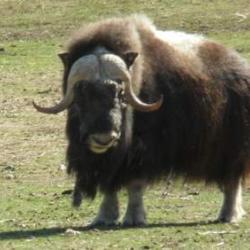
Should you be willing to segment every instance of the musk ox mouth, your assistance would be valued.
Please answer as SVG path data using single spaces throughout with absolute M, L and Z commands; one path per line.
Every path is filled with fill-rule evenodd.
M 117 145 L 120 134 L 114 133 L 110 133 L 112 134 L 101 134 L 97 135 L 97 134 L 89 136 L 88 142 L 89 148 L 92 152 L 99 154 L 107 152 L 111 147 L 115 147 Z

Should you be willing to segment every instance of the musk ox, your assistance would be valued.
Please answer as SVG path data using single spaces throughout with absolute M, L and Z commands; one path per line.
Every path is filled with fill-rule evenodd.
M 242 195 L 241 184 L 250 167 L 250 66 L 238 53 L 202 36 L 172 31 L 160 31 L 144 16 L 131 16 L 123 18 L 114 18 L 86 25 L 74 35 L 65 52 L 60 55 L 64 65 L 63 90 L 64 97 L 61 102 L 52 107 L 41 107 L 34 103 L 35 108 L 42 113 L 54 114 L 67 109 L 67 121 L 66 130 L 68 141 L 67 153 L 68 173 L 75 173 L 76 179 L 73 200 L 74 206 L 79 206 L 83 197 L 95 197 L 97 190 L 105 195 L 99 213 L 92 225 L 111 225 L 117 222 L 119 215 L 117 192 L 123 187 L 128 188 L 128 205 L 124 220 L 125 225 L 140 225 L 147 222 L 142 198 L 146 186 L 153 182 L 166 179 L 170 176 L 181 176 L 188 180 L 200 180 L 218 185 L 224 195 L 224 201 L 218 219 L 225 222 L 237 222 L 245 213 L 242 207 Z

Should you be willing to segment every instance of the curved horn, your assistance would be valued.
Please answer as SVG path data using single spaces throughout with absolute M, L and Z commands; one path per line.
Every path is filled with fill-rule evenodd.
M 139 111 L 144 112 L 150 112 L 158 110 L 161 106 L 163 102 L 163 95 L 161 95 L 159 100 L 153 103 L 149 104 L 141 101 L 135 94 L 132 88 L 131 79 L 131 78 L 128 73 L 126 75 L 127 81 L 125 81 L 125 95 L 128 103 L 134 108 Z
M 160 108 L 163 102 L 163 94 L 157 102 L 149 104 L 142 102 L 135 94 L 132 88 L 131 77 L 126 65 L 124 61 L 119 57 L 115 55 L 111 54 L 105 54 L 101 56 L 102 62 L 102 67 L 104 67 L 105 71 L 109 73 L 111 78 L 112 77 L 120 75 L 124 81 L 125 83 L 125 93 L 127 101 L 127 102 L 137 110 L 143 112 L 149 112 L 157 110 Z M 133 56 L 137 56 L 136 52 Z
M 97 69 L 98 65 L 98 61 L 94 55 L 87 55 L 89 56 L 84 56 L 78 59 L 73 65 L 70 70 L 67 82 L 67 90 L 63 100 L 54 106 L 50 107 L 42 107 L 38 105 L 33 101 L 33 105 L 37 111 L 48 114 L 56 114 L 64 110 L 69 107 L 69 106 L 72 102 L 74 97 L 73 92 L 73 88 L 74 86 L 78 81 L 90 78 Z
M 73 94 L 72 90 L 69 90 L 69 87 L 65 96 L 62 101 L 54 106 L 50 107 L 42 107 L 38 105 L 33 101 L 32 103 L 35 109 L 40 112 L 48 114 L 56 114 L 64 110 L 70 105 L 73 100 Z

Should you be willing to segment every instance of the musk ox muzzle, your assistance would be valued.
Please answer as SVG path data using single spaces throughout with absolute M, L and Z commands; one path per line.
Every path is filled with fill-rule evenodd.
M 95 153 L 99 154 L 104 153 L 110 149 L 112 147 L 118 146 L 117 145 L 118 141 L 120 137 L 120 133 L 114 132 L 116 131 L 111 131 L 110 133 L 100 134 L 93 134 L 88 137 L 88 145 L 90 150 Z

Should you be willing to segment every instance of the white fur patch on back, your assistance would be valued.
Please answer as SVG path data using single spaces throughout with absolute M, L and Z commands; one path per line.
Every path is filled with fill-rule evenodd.
M 189 34 L 184 32 L 172 31 L 165 31 L 155 30 L 155 36 L 160 39 L 166 42 L 180 52 L 183 53 L 187 54 L 191 56 L 195 54 L 196 54 L 197 49 L 199 46 L 205 39 L 202 35 L 193 34 Z
M 183 53 L 187 56 L 192 58 L 197 56 L 197 52 L 200 44 L 206 40 L 207 39 L 203 36 L 198 34 L 191 34 L 179 31 L 170 31 L 158 30 L 157 28 L 152 22 L 149 18 L 143 15 L 139 14 L 140 15 L 135 15 L 133 16 L 136 22 L 140 23 L 140 22 L 144 24 L 146 26 L 154 33 L 155 37 L 167 43 L 181 53 Z

